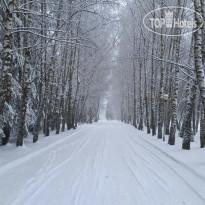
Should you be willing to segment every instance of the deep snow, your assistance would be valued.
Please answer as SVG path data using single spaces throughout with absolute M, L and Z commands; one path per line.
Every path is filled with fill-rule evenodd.
M 181 150 L 181 143 L 171 147 L 167 143 L 157 139 L 137 130 L 131 126 L 118 122 L 102 122 L 87 125 L 79 126 L 77 130 L 74 130 L 46 138 L 42 138 L 38 143 L 34 144 L 27 142 L 23 148 L 16 148 L 11 144 L 0 148 L 0 205 L 7 205 L 13 204 L 40 205 L 135 205 L 178 205 L 182 204 L 191 205 L 205 205 L 205 164 L 204 149 L 197 148 L 197 141 L 194 143 L 193 150 L 189 151 Z

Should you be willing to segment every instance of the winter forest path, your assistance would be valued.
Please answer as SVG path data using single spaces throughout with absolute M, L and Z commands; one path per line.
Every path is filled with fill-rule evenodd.
M 22 205 L 103 205 L 177 205 L 183 204 L 190 205 L 201 205 L 205 204 L 205 180 L 201 178 L 181 164 L 168 156 L 152 145 L 143 139 L 144 133 L 138 131 L 131 126 L 118 122 L 100 122 L 92 125 L 84 125 L 78 130 L 69 135 L 57 140 L 43 148 L 12 162 L 7 165 L 0 167 L 0 204 L 5 205 L 15 204 Z

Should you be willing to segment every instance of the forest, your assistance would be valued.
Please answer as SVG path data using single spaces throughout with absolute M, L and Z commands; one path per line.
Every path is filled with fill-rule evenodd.
M 41 133 L 46 137 L 53 131 L 58 134 L 67 130 L 76 129 L 79 124 L 98 122 L 102 104 L 106 102 L 106 120 L 117 120 L 133 125 L 136 129 L 150 133 L 160 139 L 168 138 L 168 145 L 175 145 L 175 137 L 183 138 L 182 149 L 189 150 L 196 134 L 200 133 L 200 148 L 205 147 L 205 25 L 205 9 L 204 0 L 146 0 L 71 0 L 0 0 L 0 123 L 0 144 L 14 143 L 18 146 L 23 146 L 25 138 L 32 137 L 33 143 L 37 142 Z M 157 10 L 156 14 L 151 12 L 153 19 L 157 16 L 162 19 L 165 13 L 157 8 L 167 8 L 180 20 L 187 16 L 193 19 L 197 28 L 185 35 L 186 27 L 157 28 L 152 32 L 144 26 L 144 21 L 149 12 Z

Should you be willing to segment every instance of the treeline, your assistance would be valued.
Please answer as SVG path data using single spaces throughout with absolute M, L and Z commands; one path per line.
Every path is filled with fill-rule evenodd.
M 175 145 L 175 138 L 178 129 L 179 135 L 183 140 L 182 148 L 190 150 L 190 142 L 194 140 L 195 133 L 200 132 L 200 138 L 201 148 L 205 147 L 205 78 L 204 74 L 205 64 L 205 25 L 204 20 L 205 13 L 204 0 L 196 0 L 192 1 L 186 0 L 177 0 L 171 2 L 167 0 L 160 0 L 145 2 L 138 0 L 133 0 L 128 3 L 126 9 L 121 16 L 121 28 L 124 34 L 122 35 L 121 42 L 119 46 L 118 61 L 113 77 L 115 80 L 112 87 L 112 95 L 109 99 L 107 113 L 107 118 L 112 119 L 116 118 L 126 123 L 130 123 L 139 130 L 147 129 L 147 133 L 151 133 L 161 139 L 165 140 L 165 136 L 168 135 L 168 144 Z M 185 11 L 180 7 L 187 7 L 196 11 L 197 13 L 192 12 L 192 16 L 200 29 L 186 36 L 170 36 L 157 34 L 146 29 L 142 23 L 145 15 L 152 10 L 168 6 L 177 6 L 181 8 L 176 10 L 176 18 L 182 19 Z M 170 34 L 183 34 L 183 29 L 173 27 Z M 164 15 L 162 11 L 161 18 Z
M 41 130 L 45 136 L 49 136 L 50 132 L 55 130 L 56 134 L 66 130 L 75 129 L 78 123 L 91 123 L 99 119 L 98 113 L 99 107 L 100 97 L 106 88 L 106 78 L 107 72 L 103 65 L 109 58 L 109 50 L 111 46 L 109 42 L 109 28 L 114 20 L 110 14 L 110 10 L 114 5 L 115 1 L 91 0 L 60 0 L 58 1 L 46 0 L 39 1 L 35 0 L 0 0 L 0 96 L 0 144 L 4 145 L 11 141 L 16 141 L 16 146 L 22 146 L 24 139 L 29 133 L 33 135 L 33 142 L 37 142 Z

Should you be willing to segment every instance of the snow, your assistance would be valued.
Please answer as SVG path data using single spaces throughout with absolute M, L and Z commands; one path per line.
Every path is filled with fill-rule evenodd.
M 200 149 L 197 140 L 192 144 L 192 151 L 185 151 L 181 149 L 181 139 L 177 137 L 177 146 L 169 146 L 164 142 L 137 130 L 131 126 L 120 122 L 114 121 L 110 122 L 103 121 L 90 125 L 80 125 L 78 129 L 56 135 L 54 133 L 49 137 L 41 138 L 38 143 L 33 144 L 27 139 L 23 148 L 15 148 L 13 144 L 8 145 L 0 148 L 0 204 L 7 205 L 13 204 L 26 205 L 56 205 L 146 205 L 178 205 L 182 204 L 191 205 L 201 205 L 205 204 L 205 166 L 204 149 Z

